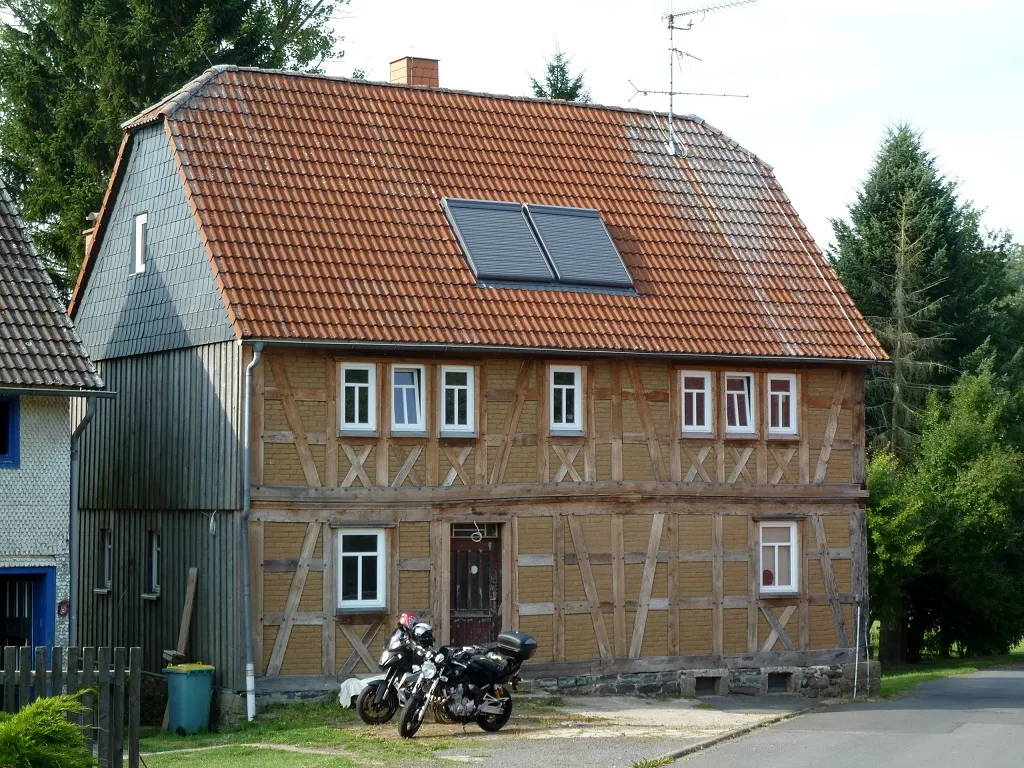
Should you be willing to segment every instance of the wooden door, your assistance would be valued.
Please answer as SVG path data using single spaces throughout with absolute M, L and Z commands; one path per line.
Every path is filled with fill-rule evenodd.
M 496 523 L 478 526 L 453 525 L 451 548 L 451 643 L 464 645 L 486 643 L 495 640 L 501 629 L 501 569 L 502 555 L 499 527 Z

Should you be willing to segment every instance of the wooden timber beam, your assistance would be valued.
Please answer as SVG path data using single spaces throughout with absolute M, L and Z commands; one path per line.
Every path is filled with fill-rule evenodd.
M 845 371 L 840 374 L 839 386 L 834 394 L 818 460 L 817 466 L 813 480 L 813 484 L 819 484 L 825 481 L 827 469 L 837 430 L 842 406 L 851 377 L 849 372 Z
M 280 674 L 295 618 L 302 596 L 319 533 L 320 525 L 314 521 L 307 525 L 307 530 L 302 544 L 298 566 L 291 582 L 283 614 L 283 621 L 278 631 L 266 672 L 267 676 L 275 676 Z
M 665 519 L 665 513 L 658 513 L 653 516 L 646 560 L 642 577 L 640 594 L 629 651 L 630 658 L 639 658 L 641 652 L 655 575 L 658 555 Z
M 840 597 L 834 574 L 827 544 L 823 521 L 820 513 L 809 516 L 814 529 L 818 549 L 823 581 L 828 598 L 834 625 L 840 647 L 848 647 L 849 643 L 845 623 L 840 604 Z
M 294 436 L 295 446 L 306 483 L 310 487 L 320 487 L 321 483 L 302 419 L 288 379 L 284 360 L 278 356 L 270 355 L 267 359 L 274 376 L 288 423 Z
M 496 486 L 502 483 L 520 418 L 526 399 L 526 394 L 531 374 L 536 367 L 534 361 L 528 359 L 523 361 L 517 380 L 513 405 L 507 418 L 503 434 L 497 452 L 491 476 L 491 484 Z
M 665 482 L 667 478 L 660 442 L 644 388 L 642 377 L 638 364 L 634 359 L 628 359 L 627 366 L 632 382 L 633 392 L 637 408 L 644 430 L 652 463 L 655 480 Z
M 579 560 L 579 566 L 586 596 L 589 603 L 599 652 L 602 659 L 612 659 L 612 653 L 594 578 L 588 557 L 584 537 L 578 520 L 572 514 L 567 516 L 574 548 Z

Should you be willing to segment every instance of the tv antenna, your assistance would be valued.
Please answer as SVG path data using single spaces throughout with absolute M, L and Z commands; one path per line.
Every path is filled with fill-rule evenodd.
M 753 4 L 757 0 L 727 0 L 727 1 L 681 12 L 665 14 L 661 20 L 666 21 L 669 34 L 669 44 L 670 64 L 669 89 L 665 91 L 640 88 L 629 81 L 636 91 L 630 101 L 638 95 L 669 95 L 668 122 L 668 151 L 673 156 L 677 154 L 676 140 L 673 127 L 674 115 L 674 96 L 700 96 L 734 98 L 748 98 L 747 94 L 693 92 L 675 91 L 674 82 L 674 70 L 677 59 L 691 58 L 701 62 L 700 58 L 687 52 L 676 49 L 674 42 L 674 31 L 689 31 L 694 25 L 694 18 L 698 16 L 702 17 L 709 13 L 726 10 L 745 5 Z M 685 19 L 685 26 L 681 23 Z

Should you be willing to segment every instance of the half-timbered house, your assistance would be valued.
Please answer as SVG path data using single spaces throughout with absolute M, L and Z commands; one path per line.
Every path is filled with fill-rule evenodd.
M 87 551 L 97 552 L 113 530 L 116 584 L 109 594 L 92 593 L 85 562 L 83 636 L 113 629 L 121 641 L 166 649 L 175 637 L 186 567 L 201 568 L 192 653 L 220 666 L 219 685 L 239 690 L 246 633 L 242 613 L 247 570 L 257 689 L 303 675 L 325 680 L 370 671 L 396 611 L 413 611 L 434 623 L 441 641 L 481 640 L 508 626 L 535 635 L 541 647 L 527 674 L 547 678 L 656 671 L 729 681 L 729 669 L 800 671 L 852 661 L 855 609 L 867 607 L 863 372 L 885 354 L 791 205 L 768 165 L 698 117 L 675 122 L 677 152 L 669 154 L 664 116 L 631 110 L 438 89 L 436 61 L 402 60 L 393 85 L 221 66 L 125 124 L 125 138 L 71 310 L 85 340 L 120 399 L 100 406 L 82 479 Z M 161 543 L 158 596 L 151 587 L 154 535 Z

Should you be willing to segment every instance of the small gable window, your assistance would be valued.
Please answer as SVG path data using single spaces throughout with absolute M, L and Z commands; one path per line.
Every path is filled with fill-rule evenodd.
M 442 432 L 467 434 L 474 432 L 474 369 L 470 366 L 443 366 L 441 370 L 442 382 Z
M 753 374 L 725 374 L 726 419 L 727 433 L 751 434 L 755 431 L 753 416 Z
M 392 370 L 392 430 L 397 431 L 420 432 L 425 431 L 424 410 L 424 366 L 394 366 Z
M 374 431 L 376 427 L 376 364 L 350 363 L 341 363 L 341 430 L 346 431 Z
M 135 221 L 134 256 L 134 265 L 136 274 L 145 272 L 147 261 L 147 239 L 148 217 L 148 213 L 136 214 Z
M 0 468 L 18 468 L 20 464 L 20 418 L 19 399 L 15 397 L 0 397 Z
M 160 576 L 161 537 L 159 531 L 149 530 L 147 537 L 147 551 L 146 584 L 145 595 L 149 597 L 157 597 L 161 592 Z
M 795 435 L 797 431 L 796 390 L 796 376 L 792 374 L 770 374 L 768 378 L 769 418 L 769 433 L 773 435 Z
M 581 404 L 582 366 L 551 366 L 550 375 L 551 431 L 556 432 L 582 432 Z
M 684 433 L 711 433 L 711 416 L 710 373 L 704 372 L 685 371 L 681 373 L 682 395 L 682 429 Z

